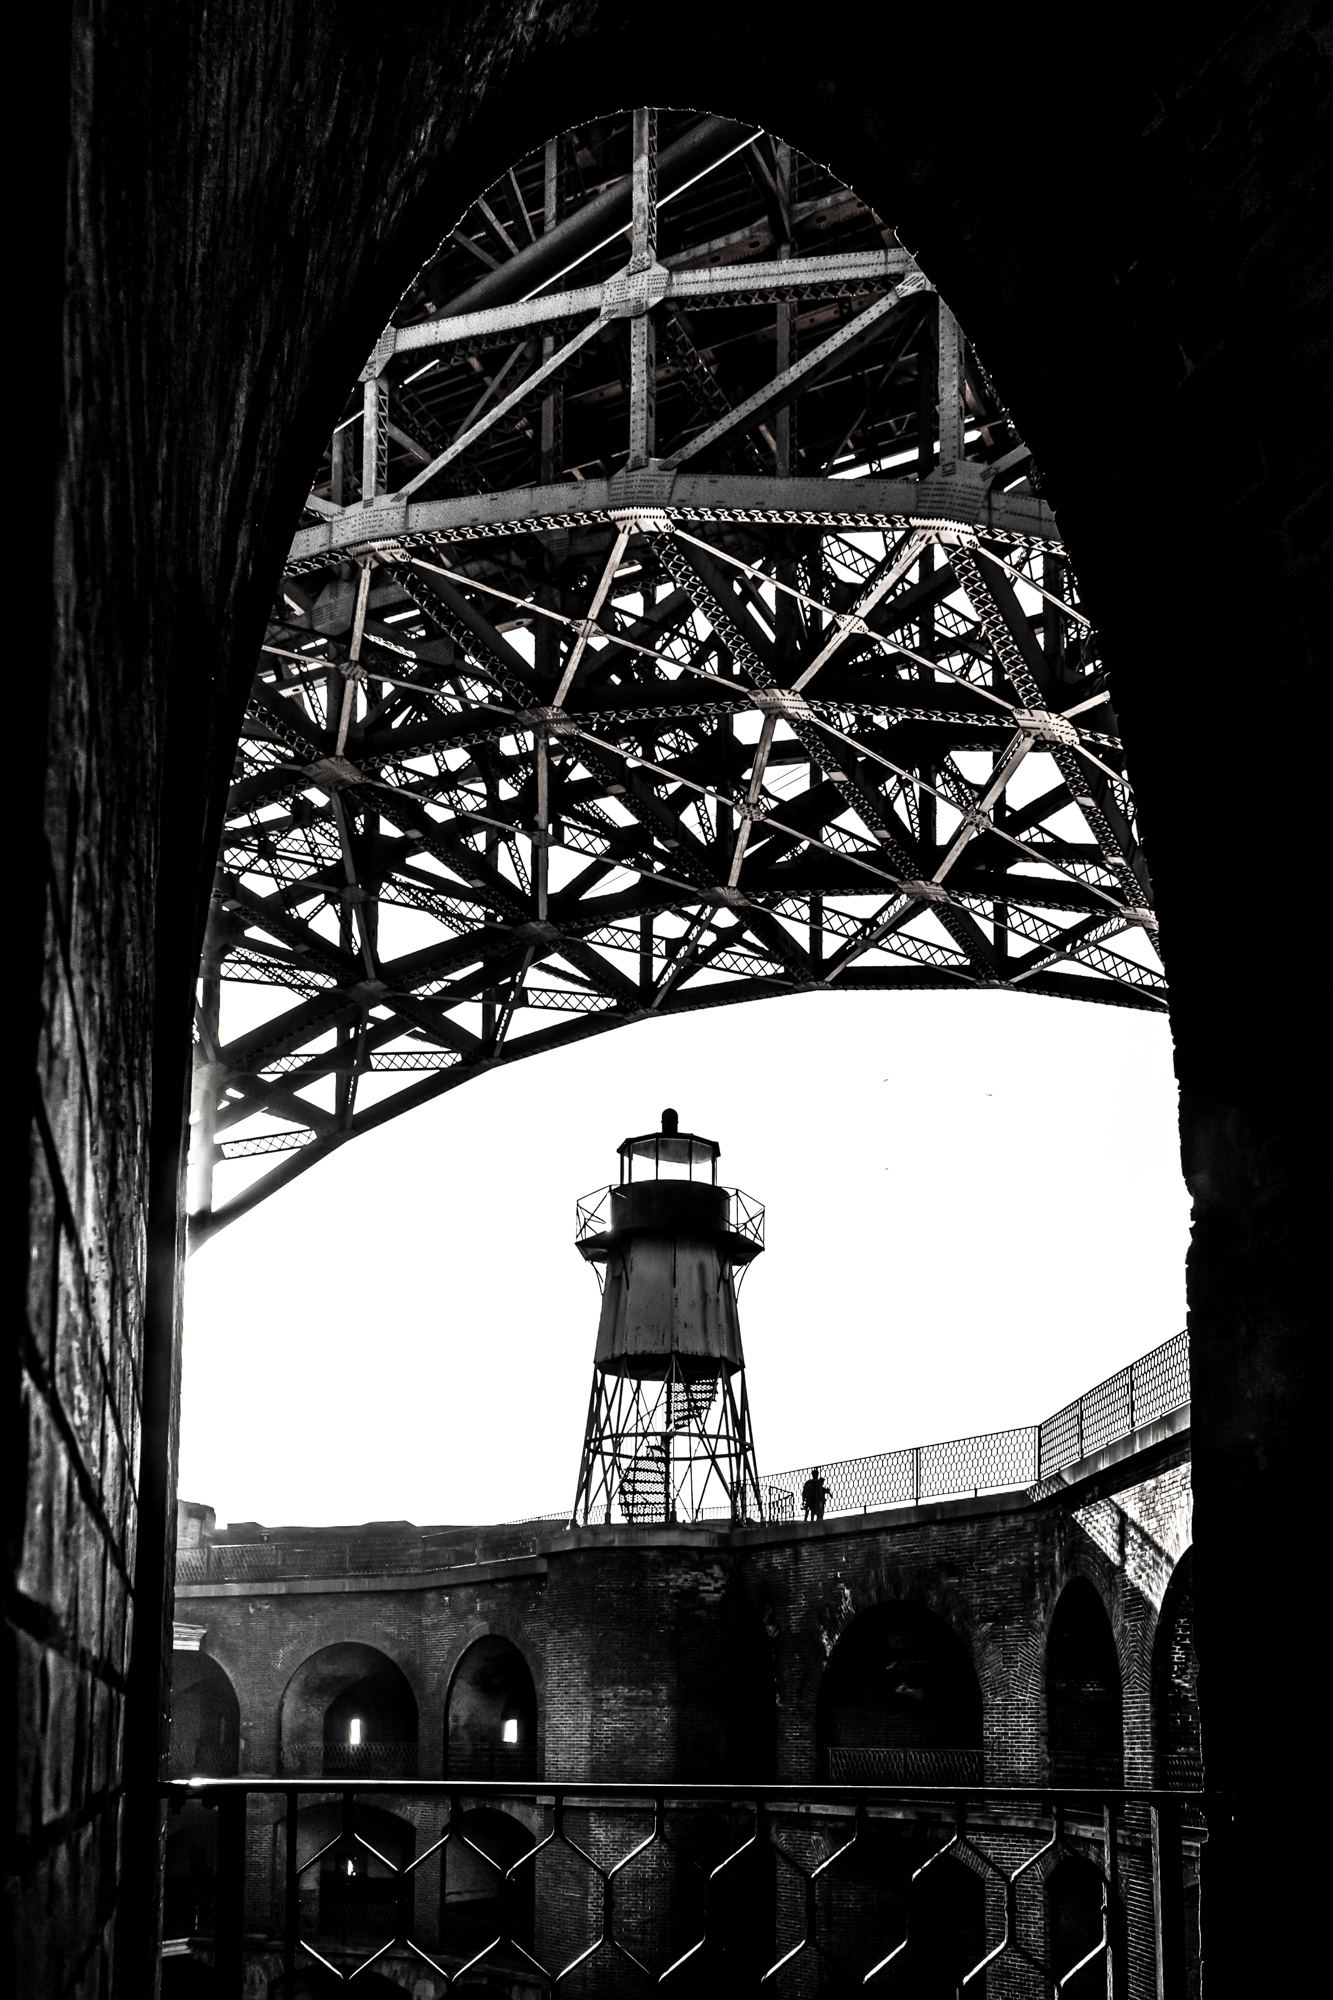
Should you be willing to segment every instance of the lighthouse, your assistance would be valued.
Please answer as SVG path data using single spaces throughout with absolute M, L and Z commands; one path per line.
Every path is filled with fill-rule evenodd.
M 680 1130 L 677 1111 L 667 1109 L 657 1132 L 626 1138 L 619 1147 L 619 1181 L 579 1201 L 576 1248 L 600 1273 L 602 1299 L 588 1415 L 572 1523 L 659 1522 L 763 1518 L 751 1429 L 737 1301 L 737 1279 L 763 1249 L 764 1209 L 739 1190 L 718 1184 L 718 1142 Z

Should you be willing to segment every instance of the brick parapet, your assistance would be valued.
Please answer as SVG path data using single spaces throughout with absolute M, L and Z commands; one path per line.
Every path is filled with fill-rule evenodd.
M 915 1602 L 940 1616 L 965 1642 L 981 1688 L 987 1781 L 1038 1784 L 1048 1777 L 1045 1680 L 1046 1638 L 1061 1592 L 1076 1575 L 1089 1578 L 1108 1612 L 1121 1670 L 1127 1782 L 1149 1783 L 1156 1763 L 1152 1657 L 1159 1611 L 1170 1576 L 1190 1540 L 1189 1430 L 1179 1425 L 1108 1463 L 1093 1463 L 1052 1496 L 994 1496 L 815 1524 L 697 1535 L 686 1529 L 619 1529 L 551 1535 L 542 1555 L 420 1573 L 181 1586 L 180 1608 L 205 1628 L 204 1648 L 230 1677 L 241 1702 L 243 1768 L 256 1776 L 277 1771 L 279 1709 L 293 1673 L 321 1647 L 350 1641 L 374 1647 L 402 1670 L 418 1702 L 420 1774 L 439 1774 L 450 1681 L 469 1645 L 486 1634 L 507 1637 L 528 1661 L 538 1698 L 541 1767 L 550 1780 L 715 1776 L 736 1683 L 771 1674 L 776 1726 L 776 1779 L 804 1783 L 818 1776 L 817 1709 L 820 1680 L 839 1636 L 858 1615 L 878 1605 Z

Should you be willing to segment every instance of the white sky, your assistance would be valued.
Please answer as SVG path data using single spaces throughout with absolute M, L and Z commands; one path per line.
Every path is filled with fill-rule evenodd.
M 761 1473 L 1036 1420 L 1183 1326 L 1188 1200 L 1179 1172 L 1169 1026 L 1163 1017 L 1025 995 L 811 994 L 636 1025 L 483 1077 L 345 1147 L 209 1243 L 188 1265 L 180 1491 L 228 1520 L 299 1523 L 488 1521 L 559 1509 L 572 1499 L 590 1382 L 599 1292 L 572 1244 L 575 1197 L 615 1177 L 618 1140 L 656 1126 L 663 1105 L 723 1146 L 719 1175 L 768 1204 L 768 1249 L 745 1278 L 740 1311 Z

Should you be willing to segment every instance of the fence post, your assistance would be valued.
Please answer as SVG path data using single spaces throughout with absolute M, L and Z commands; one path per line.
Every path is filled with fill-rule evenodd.
M 1173 1801 L 1150 1807 L 1155 1960 L 1155 2000 L 1185 2000 L 1186 1987 L 1182 1821 L 1179 1807 Z
M 214 1973 L 216 1990 L 221 2000 L 241 2000 L 244 1980 L 244 1910 L 247 1798 L 244 1791 L 224 1791 L 218 1800 L 215 1893 Z
M 1084 1421 L 1083 1398 L 1081 1394 L 1077 1401 L 1077 1458 L 1081 1461 L 1084 1455 Z
M 1127 1371 L 1128 1375 L 1128 1407 L 1129 1431 L 1132 1435 L 1136 1427 L 1135 1416 L 1135 1364 L 1131 1363 Z
M 1120 1881 L 1118 1807 L 1108 1803 L 1103 1810 L 1104 1863 L 1106 1878 L 1107 2000 L 1127 2000 L 1128 1991 L 1127 1938 L 1125 1915 Z
M 297 1867 L 298 1795 L 292 1790 L 286 1798 L 283 1941 L 284 2000 L 293 2000 L 295 1989 L 297 1939 L 299 1931 L 299 1880 Z
M 920 1503 L 920 1447 L 915 1445 L 912 1449 L 913 1473 L 913 1499 L 915 1505 Z

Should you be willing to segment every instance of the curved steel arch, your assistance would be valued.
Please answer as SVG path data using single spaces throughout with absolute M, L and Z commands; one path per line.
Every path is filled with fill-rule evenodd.
M 190 1203 L 195 1244 L 352 1137 L 492 1067 L 638 1019 L 798 990 L 983 986 L 1165 1009 L 1149 884 L 1100 651 L 1026 448 L 953 317 L 892 231 L 831 175 L 762 132 L 695 115 L 640 110 L 549 141 L 479 199 L 399 305 L 323 458 L 264 644 L 237 759 L 201 976 Z M 277 1158 L 217 1206 L 215 1166 Z

